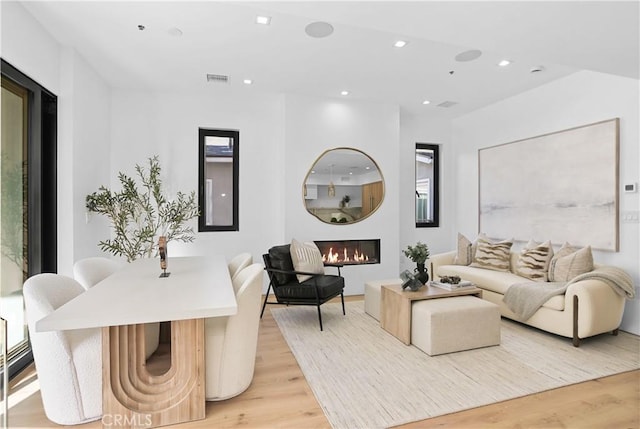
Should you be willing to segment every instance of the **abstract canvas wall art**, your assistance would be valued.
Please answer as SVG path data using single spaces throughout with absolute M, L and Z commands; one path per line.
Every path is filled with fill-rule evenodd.
M 479 170 L 479 230 L 491 237 L 527 241 L 531 239 L 542 241 L 550 240 L 555 244 L 561 244 L 567 241 L 574 245 L 590 245 L 594 248 L 618 252 L 618 209 L 619 118 L 609 120 L 518 141 L 481 149 L 478 154 Z

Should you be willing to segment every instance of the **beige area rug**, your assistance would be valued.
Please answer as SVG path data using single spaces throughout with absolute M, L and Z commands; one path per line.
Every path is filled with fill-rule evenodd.
M 332 427 L 343 429 L 364 429 L 383 428 L 459 411 L 639 368 L 640 364 L 640 337 L 623 332 L 616 336 L 606 334 L 582 340 L 580 348 L 573 348 L 571 340 L 549 334 L 503 319 L 501 325 L 501 345 L 432 357 L 413 346 L 406 346 L 382 329 L 377 321 L 364 312 L 362 301 L 346 303 L 346 316 L 342 315 L 340 304 L 322 305 L 324 332 L 319 330 L 316 308 L 304 306 L 270 309 L 276 321 Z

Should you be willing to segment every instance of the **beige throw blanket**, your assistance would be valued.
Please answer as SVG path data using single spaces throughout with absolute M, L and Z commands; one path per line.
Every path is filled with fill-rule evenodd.
M 623 270 L 616 267 L 604 266 L 589 272 L 577 276 L 567 283 L 559 282 L 527 282 L 510 286 L 503 298 L 507 307 L 523 320 L 527 320 L 546 302 L 554 296 L 564 294 L 569 286 L 582 280 L 592 279 L 596 279 L 604 282 L 611 286 L 616 293 L 628 299 L 632 299 L 635 295 L 632 278 Z

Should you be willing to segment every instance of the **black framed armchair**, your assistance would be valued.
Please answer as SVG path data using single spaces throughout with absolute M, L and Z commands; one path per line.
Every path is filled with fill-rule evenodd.
M 290 251 L 290 245 L 273 246 L 263 257 L 265 267 L 270 281 L 267 293 L 264 300 L 261 313 L 262 317 L 267 304 L 302 305 L 312 305 L 317 307 L 318 316 L 321 332 L 323 328 L 320 306 L 340 294 L 342 305 L 343 314 L 345 314 L 344 298 L 343 294 L 344 288 L 344 279 L 340 274 L 341 265 L 337 264 L 330 265 L 338 268 L 338 275 L 322 274 L 303 272 L 294 269 Z M 307 275 L 312 276 L 302 282 L 298 281 L 297 275 Z M 268 301 L 272 289 L 277 301 Z

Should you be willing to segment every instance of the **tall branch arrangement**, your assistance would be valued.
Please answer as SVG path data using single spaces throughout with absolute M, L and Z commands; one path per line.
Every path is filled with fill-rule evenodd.
M 192 227 L 186 225 L 187 221 L 198 216 L 199 211 L 194 190 L 188 195 L 178 191 L 174 200 L 168 200 L 162 188 L 161 171 L 158 155 L 148 159 L 148 169 L 136 164 L 135 168 L 140 186 L 137 181 L 121 172 L 118 175 L 122 190 L 115 192 L 104 186 L 86 197 L 86 208 L 91 212 L 103 214 L 109 218 L 114 232 L 114 238 L 100 241 L 98 245 L 103 251 L 124 257 L 130 262 L 139 258 L 152 257 L 157 251 L 157 236 L 165 236 L 168 243 L 172 240 L 187 242 L 194 242 L 194 232 Z

